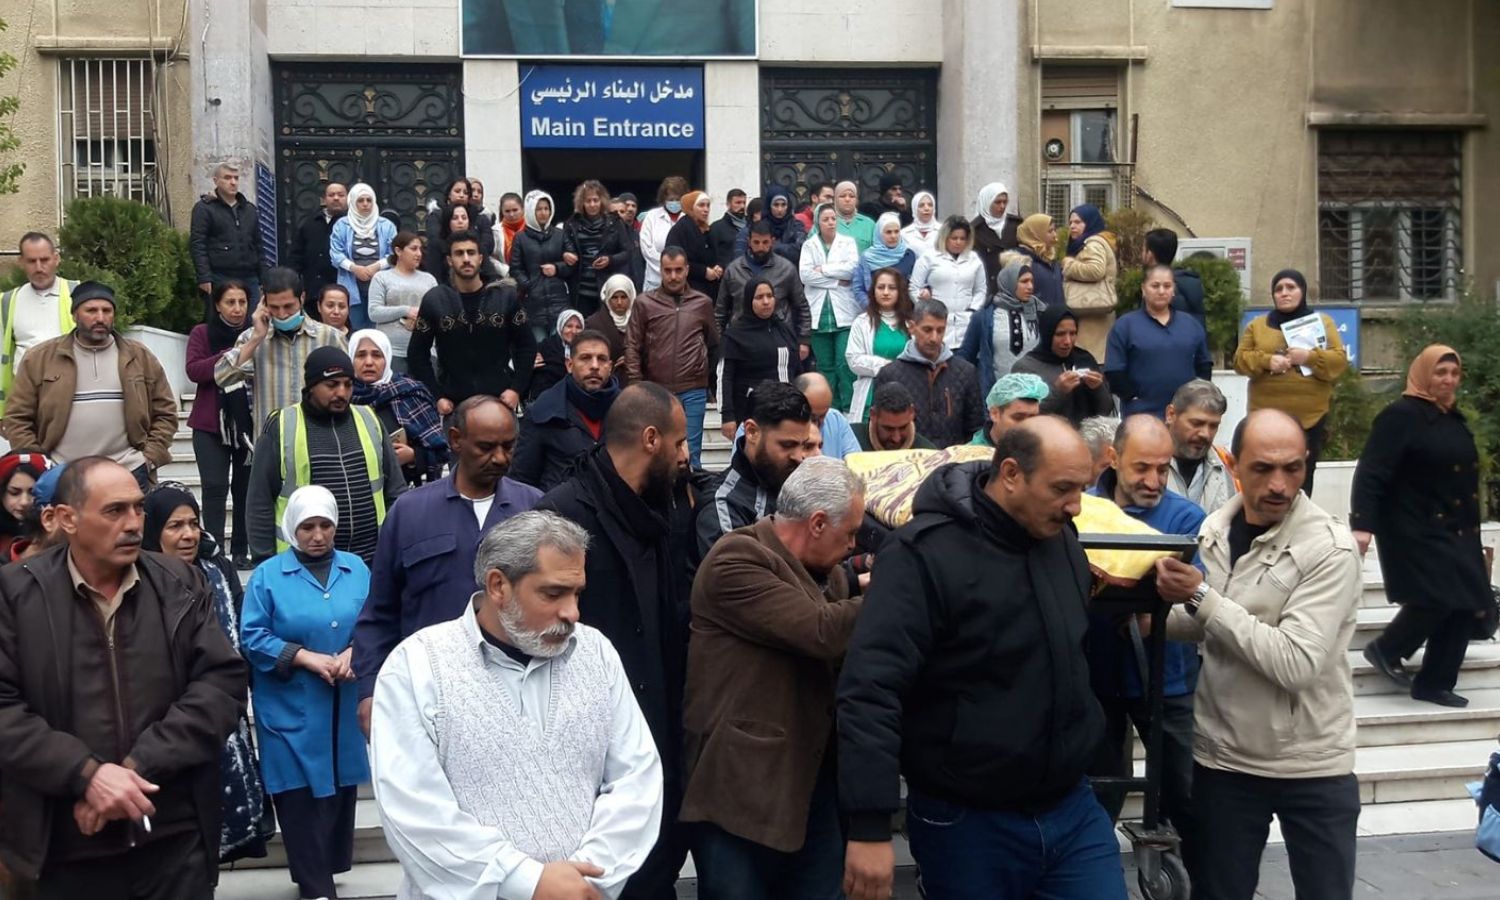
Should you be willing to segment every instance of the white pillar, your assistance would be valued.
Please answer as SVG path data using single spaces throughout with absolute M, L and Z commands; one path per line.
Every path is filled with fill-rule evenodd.
M 519 191 L 522 185 L 523 170 L 520 137 L 520 98 L 518 89 L 519 67 L 515 60 L 470 59 L 463 62 L 464 120 L 466 155 L 466 174 L 481 178 L 488 190 Z
M 1018 88 L 1023 52 L 1020 31 L 1022 13 L 1017 0 L 943 0 L 943 63 L 940 76 L 938 119 L 939 211 L 942 215 L 959 214 L 972 218 L 974 199 L 980 187 L 991 181 L 1003 181 L 1010 189 L 1011 201 L 1022 209 L 1038 207 L 1036 198 L 1017 198 L 1016 187 L 1020 181 L 1017 133 L 1019 118 Z
M 193 73 L 190 96 L 193 140 L 192 175 L 194 195 L 210 192 L 213 169 L 222 162 L 233 162 L 241 167 L 240 190 L 255 201 L 254 163 L 258 161 L 275 171 L 271 84 L 264 19 L 251 14 L 253 5 L 237 0 L 194 0 L 190 3 L 189 52 Z
M 715 217 L 723 213 L 726 194 L 733 188 L 741 188 L 751 197 L 760 196 L 760 140 L 759 68 L 757 62 L 709 62 L 704 65 L 705 111 L 706 190 L 711 195 Z

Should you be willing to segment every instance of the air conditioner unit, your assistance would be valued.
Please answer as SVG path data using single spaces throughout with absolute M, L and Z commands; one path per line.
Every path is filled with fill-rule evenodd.
M 1254 296 L 1251 287 L 1252 249 L 1252 238 L 1180 238 L 1178 245 L 1177 261 L 1195 257 L 1209 256 L 1230 261 L 1236 271 L 1247 302 L 1252 301 Z

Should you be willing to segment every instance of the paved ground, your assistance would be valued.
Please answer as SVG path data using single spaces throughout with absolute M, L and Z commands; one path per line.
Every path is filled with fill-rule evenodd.
M 1361 838 L 1358 847 L 1356 898 L 1400 898 L 1404 900 L 1494 900 L 1500 896 L 1500 866 L 1475 852 L 1471 833 Z M 1265 900 L 1295 900 L 1283 846 L 1268 847 L 1263 860 L 1261 886 L 1256 896 Z M 894 900 L 919 900 L 912 868 L 899 869 Z M 679 883 L 678 900 L 697 900 L 695 884 Z M 1140 900 L 1133 866 L 1125 872 L 1132 900 Z

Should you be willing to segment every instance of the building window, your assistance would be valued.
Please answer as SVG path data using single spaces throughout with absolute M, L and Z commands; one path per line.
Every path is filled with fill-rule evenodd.
M 1324 130 L 1318 134 L 1320 287 L 1324 300 L 1391 302 L 1454 299 L 1462 287 L 1461 199 L 1462 143 L 1459 133 L 1436 131 L 1389 132 Z
M 108 196 L 123 197 L 154 205 L 158 197 L 156 140 L 157 114 L 154 61 L 146 58 L 75 58 L 61 60 L 58 65 L 58 159 L 59 207 L 64 210 L 68 201 L 79 197 Z
M 1089 202 L 1105 210 L 1130 205 L 1130 166 L 1120 161 L 1121 151 L 1118 130 L 1120 68 L 1112 66 L 1049 65 L 1043 67 L 1041 117 L 1043 169 L 1043 199 L 1046 212 L 1060 224 L 1065 221 L 1070 209 Z

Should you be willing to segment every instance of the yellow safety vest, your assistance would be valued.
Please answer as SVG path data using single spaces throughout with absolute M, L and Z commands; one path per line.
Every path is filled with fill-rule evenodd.
M 0 329 L 4 330 L 0 338 L 0 417 L 4 412 L 5 406 L 14 378 L 15 343 L 13 306 L 15 298 L 21 288 L 17 287 L 0 295 Z M 71 332 L 75 326 L 71 308 L 71 289 L 76 287 L 79 282 L 58 278 L 58 289 L 59 335 Z
M 278 552 L 286 551 L 291 546 L 279 529 L 290 498 L 297 488 L 311 484 L 310 460 L 307 447 L 305 414 L 300 404 L 282 410 L 278 420 L 279 443 L 281 447 L 280 462 L 281 488 L 275 507 Z M 383 478 L 380 466 L 383 444 L 383 431 L 375 412 L 367 406 L 350 405 L 361 446 L 377 517 L 377 525 L 382 524 L 386 513 L 383 491 Z M 292 428 L 286 428 L 290 420 Z

